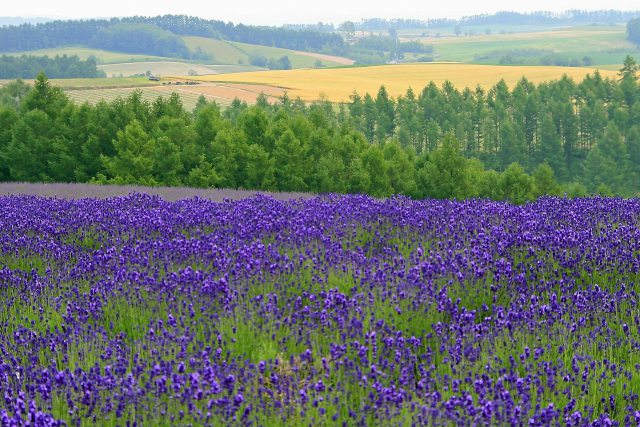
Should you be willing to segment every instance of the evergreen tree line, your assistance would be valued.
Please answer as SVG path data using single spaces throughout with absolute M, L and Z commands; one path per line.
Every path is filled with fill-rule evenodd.
M 30 79 L 35 78 L 39 72 L 44 71 L 46 75 L 52 78 L 85 78 L 106 77 L 105 73 L 97 69 L 96 63 L 94 59 L 80 60 L 77 55 L 70 56 L 64 55 L 51 58 L 47 56 L 12 56 L 2 55 L 0 58 L 0 79 L 15 79 L 19 78 Z
M 0 90 L 0 181 L 82 182 L 236 188 L 291 191 L 367 193 L 378 197 L 399 193 L 419 198 L 484 197 L 522 202 L 544 194 L 582 195 L 595 192 L 633 196 L 640 190 L 640 93 L 635 62 L 627 60 L 621 81 L 605 80 L 596 73 L 578 84 L 567 78 L 536 86 L 524 79 L 510 91 L 503 81 L 488 90 L 459 90 L 447 83 L 441 88 L 431 84 L 416 95 L 412 90 L 394 100 L 382 86 L 375 96 L 353 94 L 350 102 L 337 105 L 321 100 L 309 104 L 286 97 L 270 105 L 263 96 L 252 107 L 237 100 L 224 110 L 202 98 L 193 113 L 185 110 L 177 94 L 148 103 L 138 93 L 112 102 L 76 105 L 41 74 L 32 89 L 17 81 Z

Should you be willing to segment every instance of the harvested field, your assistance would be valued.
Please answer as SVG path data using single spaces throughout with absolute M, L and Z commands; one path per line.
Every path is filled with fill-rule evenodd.
M 285 91 L 283 89 L 271 86 L 260 85 L 224 84 L 202 84 L 193 86 L 183 86 L 179 87 L 173 86 L 160 86 L 156 88 L 158 91 L 176 92 L 183 96 L 183 94 L 199 96 L 202 95 L 209 99 L 220 100 L 224 103 L 228 103 L 236 98 L 247 103 L 254 103 L 259 95 L 263 93 L 273 100 L 283 95 Z
M 439 86 L 449 79 L 458 88 L 481 86 L 488 89 L 503 78 L 511 88 L 524 76 L 529 80 L 536 83 L 558 79 L 565 74 L 577 81 L 597 70 L 590 68 L 543 66 L 504 66 L 449 63 L 432 63 L 430 64 L 409 64 L 348 68 L 271 71 L 195 77 L 195 80 L 208 82 L 247 83 L 275 86 L 286 89 L 291 97 L 299 97 L 306 101 L 317 100 L 322 93 L 328 100 L 336 102 L 347 101 L 354 90 L 362 94 L 367 92 L 375 94 L 383 84 L 391 95 L 396 96 L 406 93 L 407 88 L 411 87 L 417 92 L 432 81 Z M 617 78 L 617 72 L 608 70 L 600 70 L 603 77 Z
M 258 70 L 258 67 L 236 65 L 232 66 L 224 65 L 208 65 L 174 61 L 158 61 L 156 62 L 132 62 L 116 64 L 111 64 L 98 66 L 98 68 L 106 73 L 108 77 L 121 75 L 128 76 L 139 74 L 144 74 L 148 71 L 153 75 L 162 77 L 180 75 L 187 75 L 191 72 L 199 75 L 218 74 L 229 72 L 245 72 Z
M 300 51 L 296 51 L 297 54 L 310 57 L 331 63 L 332 62 L 342 65 L 352 65 L 356 62 L 353 60 L 348 58 L 311 52 Z
M 201 94 L 182 90 L 180 86 L 171 86 L 168 88 L 164 86 L 154 86 L 152 87 L 136 88 L 96 89 L 83 89 L 67 90 L 66 93 L 72 101 L 79 103 L 87 102 L 90 104 L 95 104 L 103 100 L 107 102 L 113 101 L 119 98 L 125 98 L 131 95 L 135 91 L 140 91 L 142 95 L 142 99 L 152 103 L 159 97 L 168 97 L 173 91 L 180 95 L 184 107 L 188 110 L 192 110 L 196 105 Z M 231 100 L 204 95 L 209 101 L 213 100 L 222 105 L 230 104 Z
M 143 99 L 152 102 L 160 96 L 168 97 L 172 92 L 179 94 L 186 109 L 191 110 L 195 107 L 200 96 L 204 96 L 209 101 L 214 101 L 221 105 L 227 105 L 237 98 L 242 101 L 250 104 L 255 103 L 258 96 L 263 92 L 272 102 L 285 93 L 284 89 L 271 86 L 244 84 L 225 84 L 205 83 L 196 85 L 158 85 L 150 87 L 108 88 L 96 89 L 88 88 L 67 90 L 66 93 L 74 102 L 95 104 L 101 100 L 109 102 L 121 97 L 126 97 L 137 90 L 141 92 Z
M 55 183 L 49 184 L 19 183 L 0 183 L 0 196 L 11 195 L 23 195 L 69 199 L 98 198 L 100 199 L 128 195 L 132 193 L 137 193 L 158 196 L 167 201 L 173 201 L 197 197 L 222 203 L 225 199 L 238 200 L 249 198 L 259 194 L 267 195 L 277 200 L 307 199 L 314 196 L 310 193 L 294 193 L 223 189 L 200 189 L 184 187 L 161 187 L 129 186 Z

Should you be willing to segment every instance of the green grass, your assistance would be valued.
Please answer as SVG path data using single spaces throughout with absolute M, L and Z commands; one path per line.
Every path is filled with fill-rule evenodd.
M 277 59 L 285 55 L 289 57 L 293 68 L 312 68 L 318 59 L 310 56 L 303 55 L 292 50 L 273 47 L 256 45 L 237 42 L 229 42 L 230 44 L 246 54 L 247 56 L 252 55 L 262 55 L 270 59 L 272 58 Z M 342 65 L 335 62 L 326 60 L 320 60 L 326 66 L 333 66 Z
M 212 57 L 211 63 L 218 64 L 249 64 L 249 58 L 247 54 L 229 42 L 221 40 L 203 37 L 185 36 L 183 39 L 190 51 L 194 52 L 199 49 L 208 54 Z
M 189 49 L 193 52 L 199 49 L 208 54 L 213 58 L 213 62 L 217 64 L 250 64 L 251 55 L 261 55 L 269 59 L 278 59 L 283 56 L 288 56 L 292 64 L 292 68 L 309 68 L 315 65 L 317 58 L 300 54 L 296 51 L 274 47 L 220 40 L 202 37 L 182 37 Z M 325 66 L 334 66 L 341 65 L 333 61 L 321 60 Z

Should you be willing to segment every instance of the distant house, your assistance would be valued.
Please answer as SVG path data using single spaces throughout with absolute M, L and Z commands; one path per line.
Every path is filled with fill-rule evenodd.
M 160 81 L 160 78 L 155 76 L 150 76 L 149 75 L 148 80 L 153 81 Z

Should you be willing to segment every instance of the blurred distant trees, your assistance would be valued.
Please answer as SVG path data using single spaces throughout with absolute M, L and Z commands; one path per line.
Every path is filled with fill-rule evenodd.
M 0 79 L 15 79 L 19 78 L 32 79 L 36 77 L 40 71 L 44 71 L 49 78 L 85 78 L 106 77 L 104 72 L 98 70 L 95 59 L 80 60 L 78 56 L 70 56 L 64 55 L 51 58 L 47 56 L 14 56 L 2 55 L 0 58 Z
M 629 21 L 627 25 L 627 29 L 628 39 L 632 42 L 636 44 L 640 45 L 640 18 L 636 18 Z

